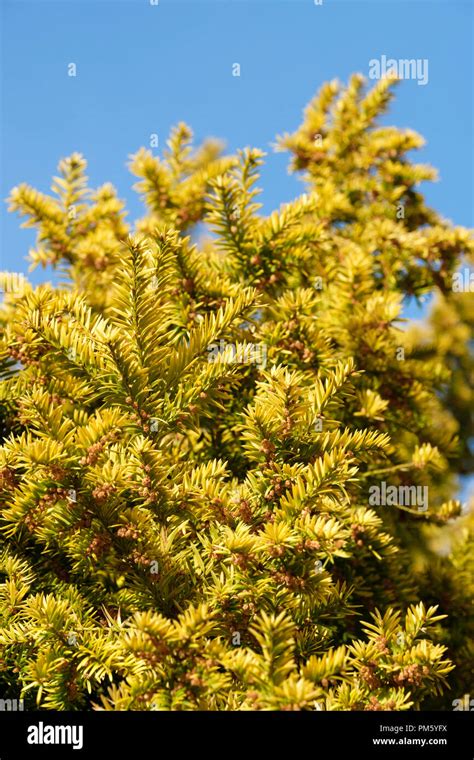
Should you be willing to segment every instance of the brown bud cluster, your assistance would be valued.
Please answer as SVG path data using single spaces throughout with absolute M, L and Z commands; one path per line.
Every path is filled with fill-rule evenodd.
M 424 666 L 417 664 L 411 664 L 404 667 L 398 674 L 394 676 L 393 680 L 396 685 L 403 686 L 408 684 L 415 687 L 420 686 L 423 680 L 423 676 L 429 675 L 429 667 L 425 665 Z
M 0 489 L 3 490 L 13 489 L 17 485 L 17 481 L 14 470 L 7 466 L 0 469 Z
M 305 345 L 302 340 L 288 338 L 278 342 L 279 347 L 290 351 L 296 354 L 301 361 L 305 363 L 309 363 L 314 360 L 315 354 L 312 350 Z M 291 321 L 291 325 L 295 320 Z
M 66 683 L 67 698 L 68 696 L 69 701 L 73 702 L 76 698 L 79 692 L 79 689 L 77 683 L 73 680 L 68 680 Z
M 283 424 L 282 431 L 282 433 L 284 436 L 289 434 L 291 431 L 293 426 L 293 422 L 291 418 L 291 414 L 289 409 L 285 407 L 284 414 L 285 420 Z
M 67 470 L 59 465 L 54 465 L 49 466 L 48 471 L 51 477 L 52 478 L 57 481 L 63 481 L 67 474 Z
M 268 552 L 270 556 L 275 557 L 279 557 L 283 556 L 286 550 L 286 547 L 281 545 L 273 545 L 268 548 Z
M 364 541 L 365 527 L 354 522 L 351 526 L 351 535 L 357 546 L 361 547 L 364 545 Z
M 237 512 L 240 518 L 245 522 L 250 523 L 252 520 L 252 511 L 248 501 L 242 499 L 239 503 L 237 508 Z
M 206 684 L 199 675 L 194 672 L 191 672 L 184 675 L 183 679 L 189 683 L 193 687 L 202 687 Z
M 133 525 L 129 524 L 121 527 L 117 530 L 117 535 L 123 538 L 135 540 L 139 538 L 139 531 L 136 530 Z
M 53 505 L 60 500 L 68 497 L 68 488 L 54 487 L 48 490 L 38 501 L 36 506 L 28 512 L 24 520 L 24 524 L 29 532 L 32 533 L 39 525 L 41 516 L 47 508 Z
M 290 572 L 286 571 L 284 572 L 276 572 L 272 574 L 273 577 L 276 582 L 285 586 L 294 591 L 301 591 L 306 587 L 306 582 L 302 577 L 293 576 Z
M 91 445 L 87 450 L 86 456 L 80 459 L 80 465 L 92 465 L 96 463 L 100 455 L 104 450 L 107 443 L 116 441 L 120 434 L 120 429 L 115 429 L 110 431 L 99 439 L 99 441 Z
M 110 546 L 111 542 L 111 537 L 107 534 L 103 533 L 95 536 L 90 543 L 86 550 L 86 555 L 94 557 L 98 559 L 105 553 Z
M 145 499 L 145 503 L 150 504 L 155 503 L 158 498 L 158 491 L 151 489 L 152 481 L 148 474 L 152 471 L 150 465 L 141 465 L 141 468 L 145 474 L 141 481 L 141 486 L 138 490 L 139 495 Z
M 38 507 L 33 508 L 26 516 L 24 520 L 24 524 L 29 532 L 32 533 L 35 531 L 39 524 L 41 515 L 44 510 L 44 505 L 41 505 L 41 508 L 38 504 Z
M 103 484 L 98 486 L 93 490 L 92 494 L 95 500 L 100 503 L 104 503 L 109 497 L 109 496 L 117 491 L 117 488 L 112 484 Z
M 379 636 L 377 640 L 377 646 L 380 651 L 384 654 L 388 654 L 389 653 L 388 642 L 387 638 L 384 636 Z
M 34 345 L 26 341 L 24 336 L 20 335 L 17 338 L 17 345 L 8 347 L 8 351 L 11 357 L 19 361 L 25 366 L 39 365 L 39 360 L 48 350 L 47 346 Z
M 314 351 L 312 351 L 300 340 L 294 340 L 287 343 L 287 347 L 292 351 L 298 355 L 302 362 L 311 362 L 314 358 Z
M 143 431 L 147 433 L 151 430 L 149 422 L 151 418 L 150 414 L 144 410 L 139 408 L 139 404 L 135 401 L 134 402 L 129 395 L 126 399 L 126 403 L 132 406 L 135 411 L 130 414 L 131 419 L 138 425 L 142 427 Z
M 223 502 L 223 500 L 218 497 L 214 497 L 210 503 L 214 513 L 219 520 L 223 522 L 227 522 L 228 518 L 228 511 Z
M 264 497 L 266 501 L 271 501 L 279 497 L 287 490 L 292 486 L 290 479 L 283 480 L 283 478 L 279 476 L 274 476 L 271 481 L 271 488 L 269 492 Z
M 369 705 L 364 708 L 368 711 L 390 711 L 395 709 L 396 704 L 394 700 L 389 700 L 387 703 L 383 704 L 374 696 L 370 696 Z
M 248 567 L 249 562 L 249 558 L 243 554 L 234 552 L 232 559 L 233 564 L 234 564 L 238 567 L 244 570 Z
M 137 550 L 133 550 L 133 551 L 130 556 L 131 556 L 132 561 L 139 565 L 145 566 L 149 566 L 151 564 L 152 560 Z
M 360 677 L 371 689 L 375 689 L 380 687 L 381 683 L 380 679 L 376 673 L 376 664 L 371 662 L 366 665 L 362 666 L 360 670 Z
M 315 550 L 320 550 L 321 546 L 320 542 L 316 540 L 306 539 L 297 544 L 295 548 L 299 552 Z
M 183 278 L 182 281 L 182 285 L 185 291 L 189 293 L 191 293 L 194 289 L 194 281 L 190 278 Z
M 153 651 L 147 651 L 143 650 L 136 653 L 142 659 L 147 662 L 151 665 L 157 665 L 160 661 L 160 655 Z

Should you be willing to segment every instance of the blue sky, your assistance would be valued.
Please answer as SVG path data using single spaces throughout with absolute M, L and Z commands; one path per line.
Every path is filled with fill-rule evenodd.
M 127 203 L 132 220 L 141 214 L 141 203 L 131 189 L 133 180 L 126 167 L 127 156 L 149 142 L 151 133 L 158 133 L 161 149 L 171 126 L 182 119 L 191 125 L 198 140 L 208 135 L 224 138 L 230 151 L 248 144 L 270 151 L 262 177 L 264 213 L 297 195 L 302 183 L 287 174 L 287 154 L 274 154 L 270 146 L 276 134 L 297 128 L 303 107 L 323 82 L 334 77 L 345 81 L 354 70 L 368 75 L 370 60 L 384 55 L 394 58 L 429 59 L 429 81 L 425 86 L 406 79 L 398 88 L 396 101 L 385 122 L 417 129 L 428 141 L 416 159 L 437 166 L 441 182 L 425 186 L 429 203 L 457 224 L 473 225 L 473 100 L 472 3 L 452 1 L 394 2 L 379 0 L 372 2 L 325 0 L 319 6 L 312 0 L 224 0 L 204 1 L 160 0 L 156 6 L 149 0 L 2 0 L 2 76 L 1 195 L 4 200 L 12 186 L 25 181 L 47 192 L 59 158 L 78 150 L 87 157 L 92 186 L 111 180 Z M 25 254 L 34 241 L 34 231 L 20 229 L 17 216 L 8 213 L 2 201 L 0 239 L 2 268 L 26 272 Z M 68 63 L 76 63 L 77 77 L 68 77 Z M 239 62 L 242 76 L 232 77 L 232 64 Z M 45 273 L 37 269 L 33 281 L 44 279 Z

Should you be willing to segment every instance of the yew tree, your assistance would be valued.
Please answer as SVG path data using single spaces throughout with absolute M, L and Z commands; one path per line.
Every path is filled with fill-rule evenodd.
M 264 153 L 252 147 L 227 156 L 216 139 L 194 147 L 191 129 L 181 122 L 173 129 L 162 157 L 143 147 L 130 162 L 146 214 L 132 226 L 112 185 L 89 189 L 84 158 L 78 152 L 60 161 L 50 196 L 22 183 L 11 191 L 10 205 L 38 235 L 29 262 L 57 270 L 55 282 L 36 286 L 10 272 L 1 273 L 4 296 L 0 314 L 0 696 L 24 697 L 29 709 L 186 710 L 366 710 L 448 709 L 473 686 L 473 513 L 458 500 L 459 476 L 472 473 L 474 304 L 470 292 L 453 292 L 453 275 L 474 260 L 471 232 L 448 222 L 426 204 L 418 185 L 436 178 L 435 170 L 410 159 L 424 141 L 416 132 L 378 123 L 392 96 L 394 80 L 382 79 L 369 91 L 358 74 L 346 86 L 328 82 L 307 107 L 298 131 L 278 137 L 277 148 L 291 153 L 290 171 L 300 173 L 306 192 L 268 215 L 262 215 L 257 186 Z M 406 303 L 433 295 L 433 307 L 425 320 L 413 324 L 403 316 Z M 426 504 L 401 498 L 369 500 L 383 486 L 383 494 L 429 494 Z

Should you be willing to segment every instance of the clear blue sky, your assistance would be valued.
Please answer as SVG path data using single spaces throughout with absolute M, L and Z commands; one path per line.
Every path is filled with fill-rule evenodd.
M 4 199 L 13 185 L 25 181 L 47 192 L 59 158 L 78 150 L 83 153 L 89 161 L 89 175 L 94 186 L 111 180 L 128 204 L 131 220 L 141 214 L 141 204 L 131 189 L 132 179 L 125 165 L 129 154 L 148 142 L 151 133 L 157 133 L 162 147 L 171 126 L 181 119 L 191 124 L 198 140 L 210 134 L 224 138 L 230 151 L 251 144 L 270 151 L 262 177 L 264 213 L 301 192 L 300 182 L 287 174 L 287 155 L 272 153 L 270 145 L 277 133 L 296 129 L 304 106 L 324 80 L 338 78 L 345 81 L 354 70 L 368 74 L 370 59 L 379 57 L 429 59 L 429 81 L 425 86 L 407 80 L 398 87 L 397 98 L 386 122 L 416 129 L 428 139 L 419 159 L 439 167 L 441 182 L 425 188 L 430 203 L 455 223 L 471 226 L 473 205 L 473 3 L 448 0 L 413 2 L 407 0 L 370 2 L 326 0 L 319 6 L 312 0 L 224 0 L 204 1 L 160 0 L 156 7 L 147 0 L 2 0 L 2 53 L 1 68 L 3 132 L 1 136 L 1 194 Z M 26 271 L 25 254 L 34 241 L 34 232 L 19 229 L 18 217 L 6 213 L 6 203 L 1 202 L 1 268 Z M 72 62 L 77 65 L 77 77 L 68 77 L 66 67 Z M 241 78 L 232 77 L 232 63 L 241 63 Z M 46 277 L 40 269 L 33 276 L 34 282 Z

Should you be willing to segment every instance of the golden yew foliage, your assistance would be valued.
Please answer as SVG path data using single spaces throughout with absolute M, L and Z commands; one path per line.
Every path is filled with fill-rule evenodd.
M 383 80 L 367 93 L 361 76 L 354 76 L 346 87 L 327 83 L 307 108 L 299 130 L 278 139 L 278 148 L 291 151 L 291 170 L 303 172 L 307 192 L 265 217 L 259 213 L 257 180 L 264 153 L 249 147 L 230 157 L 215 140 L 194 149 L 191 130 L 181 123 L 172 132 L 162 159 L 142 148 L 130 162 L 147 210 L 132 232 L 114 188 L 107 184 L 95 191 L 88 189 L 85 160 L 77 153 L 61 161 L 51 197 L 23 184 L 11 191 L 10 206 L 38 230 L 38 246 L 30 252 L 32 266 L 54 264 L 65 277 L 61 285 L 13 287 L 13 275 L 4 272 L 0 351 L 2 430 L 0 457 L 0 691 L 49 709 L 296 710 L 399 710 L 449 705 L 472 681 L 472 521 L 455 498 L 458 473 L 472 470 L 472 300 L 451 291 L 452 274 L 474 254 L 470 232 L 451 225 L 426 206 L 417 185 L 436 176 L 432 168 L 411 163 L 406 154 L 423 144 L 416 132 L 376 125 L 390 99 L 393 82 Z M 369 489 L 383 480 L 398 487 L 429 487 L 429 508 L 421 511 L 403 504 L 369 506 Z M 403 299 L 435 292 L 438 300 L 428 326 L 403 329 Z M 205 223 L 214 236 L 196 243 L 192 232 L 197 223 Z

